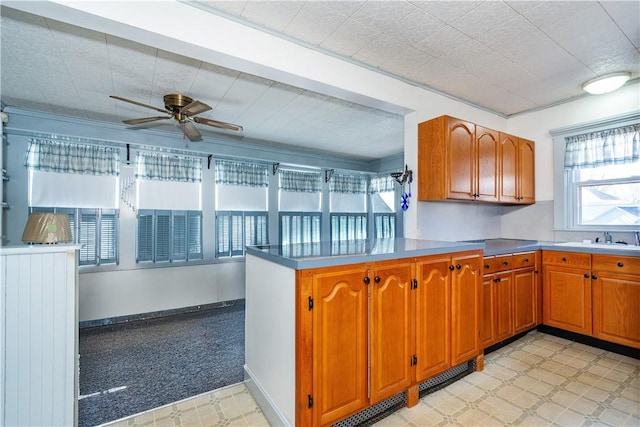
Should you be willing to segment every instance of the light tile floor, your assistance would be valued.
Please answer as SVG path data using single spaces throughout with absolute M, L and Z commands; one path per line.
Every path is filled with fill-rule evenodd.
M 423 397 L 414 408 L 402 408 L 374 425 L 379 426 L 640 426 L 640 361 L 613 353 L 538 332 L 532 332 L 519 340 L 486 356 L 484 371 L 473 373 L 443 389 Z M 109 427 L 133 426 L 270 426 L 243 384 L 238 384 L 108 424 Z

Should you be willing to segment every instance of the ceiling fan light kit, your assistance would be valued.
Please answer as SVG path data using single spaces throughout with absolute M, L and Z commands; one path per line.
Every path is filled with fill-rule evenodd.
M 168 94 L 163 97 L 165 107 L 164 109 L 149 105 L 143 103 L 118 96 L 110 95 L 111 98 L 158 111 L 168 115 L 162 116 L 157 116 L 134 119 L 124 120 L 123 123 L 131 125 L 136 125 L 161 120 L 174 119 L 178 121 L 185 137 L 192 141 L 197 141 L 201 140 L 201 134 L 193 123 L 196 123 L 218 128 L 239 132 L 243 130 L 242 126 L 214 120 L 198 117 L 197 115 L 212 109 L 212 107 L 202 102 L 180 94 Z
M 631 75 L 629 72 L 619 72 L 602 76 L 585 82 L 582 86 L 583 90 L 591 94 L 604 94 L 612 92 L 619 88 L 623 85 L 630 79 Z

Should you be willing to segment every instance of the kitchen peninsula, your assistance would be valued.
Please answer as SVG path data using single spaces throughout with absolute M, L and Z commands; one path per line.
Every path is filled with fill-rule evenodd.
M 473 370 L 483 351 L 479 340 L 483 250 L 484 244 L 475 242 L 444 242 L 400 238 L 283 246 L 276 245 L 248 247 L 246 259 L 246 299 L 245 374 L 252 392 L 270 420 L 278 425 L 330 425 L 359 413 L 395 403 L 394 399 L 410 406 L 416 404 L 427 380 L 452 372 Z

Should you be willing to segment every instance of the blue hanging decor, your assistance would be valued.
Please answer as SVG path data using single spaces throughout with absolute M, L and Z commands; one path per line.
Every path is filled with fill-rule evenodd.
M 407 211 L 409 207 L 409 199 L 412 195 L 411 192 L 411 188 L 410 181 L 408 185 L 409 187 L 408 192 L 404 192 L 404 191 L 401 197 L 401 207 L 403 211 Z M 404 186 L 403 185 L 403 190 L 404 190 Z

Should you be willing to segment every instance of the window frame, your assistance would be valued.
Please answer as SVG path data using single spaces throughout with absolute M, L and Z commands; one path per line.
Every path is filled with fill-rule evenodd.
M 280 244 L 288 245 L 293 244 L 319 244 L 322 240 L 322 212 L 318 211 L 309 211 L 305 212 L 295 211 L 278 211 L 278 220 L 279 240 Z M 312 237 L 310 241 L 303 241 L 295 243 L 289 242 L 283 243 L 283 234 L 284 228 L 282 224 L 285 217 L 299 217 L 299 235 L 304 236 L 303 230 L 304 218 L 310 218 L 311 229 L 310 232 Z M 317 234 L 318 240 L 313 239 L 314 232 L 313 227 L 314 220 L 317 220 L 318 228 Z M 289 231 L 289 235 L 291 235 L 293 225 L 290 222 Z
M 255 218 L 264 217 L 264 222 L 265 242 L 255 242 L 255 244 L 268 244 L 269 240 L 269 211 L 243 211 L 221 210 L 216 210 L 215 213 L 215 259 L 225 259 L 245 257 L 245 248 L 247 244 L 247 231 L 246 229 L 247 225 L 246 218 L 251 217 Z M 234 218 L 240 218 L 241 228 L 242 233 L 237 240 L 241 242 L 241 250 L 234 244 L 233 222 Z M 228 241 L 222 246 L 227 248 L 221 251 L 221 238 L 225 237 L 222 233 L 220 222 L 222 218 L 228 218 L 229 231 L 226 237 Z M 254 221 L 254 228 L 251 233 L 257 238 L 257 230 L 259 225 L 259 221 Z
M 553 137 L 553 174 L 554 182 L 553 186 L 554 202 L 554 229 L 562 231 L 633 231 L 637 229 L 637 225 L 581 225 L 577 223 L 577 195 L 572 176 L 574 172 L 570 170 L 566 170 L 564 166 L 564 156 L 566 144 L 565 138 L 572 136 L 620 127 L 640 122 L 640 112 L 633 112 L 590 122 L 550 130 L 549 134 Z
M 342 241 L 365 240 L 368 238 L 368 212 L 361 213 L 349 212 L 330 212 L 330 239 L 331 243 Z M 336 217 L 338 226 L 340 227 L 342 223 L 341 219 L 345 217 L 346 223 L 346 238 L 334 240 L 334 225 Z M 357 237 L 357 225 L 358 219 L 364 222 L 364 237 Z M 352 230 L 353 234 L 353 238 L 349 237 L 350 233 L 351 221 L 349 220 L 353 218 L 355 230 Z M 340 231 L 338 231 L 339 235 Z
M 567 193 L 567 206 L 569 206 L 569 226 L 575 230 L 583 230 L 588 231 L 593 230 L 598 231 L 604 229 L 608 230 L 627 231 L 634 231 L 638 229 L 638 225 L 630 224 L 626 225 L 622 224 L 613 225 L 605 224 L 582 224 L 581 220 L 583 204 L 581 198 L 583 188 L 602 185 L 611 185 L 635 183 L 640 184 L 640 174 L 630 177 L 580 181 L 576 179 L 578 174 L 577 169 L 565 171 L 565 183 L 569 187 Z

